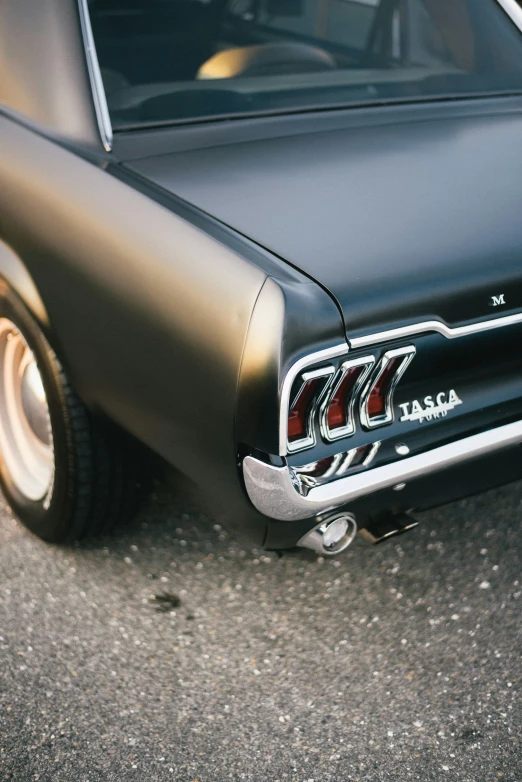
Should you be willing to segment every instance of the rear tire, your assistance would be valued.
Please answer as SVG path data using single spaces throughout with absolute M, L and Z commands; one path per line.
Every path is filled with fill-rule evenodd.
M 76 394 L 57 357 L 40 328 L 17 297 L 0 280 L 0 485 L 12 510 L 25 526 L 42 539 L 52 542 L 65 542 L 105 531 L 133 515 L 147 478 L 148 454 L 138 443 L 115 427 L 95 419 Z

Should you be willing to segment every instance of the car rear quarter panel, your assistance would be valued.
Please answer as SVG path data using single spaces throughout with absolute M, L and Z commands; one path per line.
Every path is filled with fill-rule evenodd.
M 0 119 L 0 238 L 23 262 L 47 310 L 52 329 L 50 337 L 84 400 L 98 407 L 207 488 L 238 491 L 234 422 L 239 371 L 252 312 L 267 274 L 206 233 L 93 164 L 6 119 Z

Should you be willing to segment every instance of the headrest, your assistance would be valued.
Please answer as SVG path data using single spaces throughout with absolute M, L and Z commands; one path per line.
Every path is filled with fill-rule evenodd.
M 232 48 L 218 53 L 205 62 L 200 68 L 197 74 L 197 79 L 228 79 L 240 77 L 279 75 L 312 71 L 330 70 L 337 67 L 335 61 L 327 52 L 309 45 L 298 43 L 280 43 Z

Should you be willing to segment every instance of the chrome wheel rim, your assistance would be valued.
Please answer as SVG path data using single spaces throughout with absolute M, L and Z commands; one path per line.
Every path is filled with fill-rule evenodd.
M 42 380 L 35 357 L 17 326 L 6 318 L 0 318 L 0 455 L 12 481 L 20 493 L 28 500 L 49 502 L 53 487 L 55 463 L 51 423 L 48 404 Z

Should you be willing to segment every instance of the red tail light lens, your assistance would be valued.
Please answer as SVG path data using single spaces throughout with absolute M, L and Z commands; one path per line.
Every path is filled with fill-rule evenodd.
M 362 424 L 369 429 L 391 423 L 394 417 L 393 408 L 393 396 L 395 388 L 415 355 L 415 346 L 408 346 L 386 352 L 379 363 L 376 374 L 366 387 L 361 396 L 360 412 Z
M 375 363 L 375 357 L 371 355 L 345 362 L 341 366 L 332 385 L 332 389 L 329 396 L 325 398 L 321 411 L 321 429 L 324 438 L 330 442 L 354 434 L 355 428 L 354 408 L 357 396 Z
M 404 359 L 402 357 L 391 359 L 387 364 L 378 378 L 369 395 L 367 405 L 368 413 L 371 418 L 385 415 L 387 400 L 391 387 L 392 382 L 398 370 Z
M 289 410 L 287 424 L 287 433 L 288 449 L 293 452 L 311 447 L 315 444 L 315 437 L 314 416 L 326 390 L 330 386 L 335 370 L 331 365 L 320 369 L 305 373 L 300 377 L 294 389 L 294 397 Z
M 308 430 L 308 422 L 310 417 L 311 409 L 320 388 L 324 383 L 324 379 L 318 378 L 314 378 L 304 383 L 289 413 L 288 420 L 288 438 L 289 442 L 293 442 L 301 440 L 307 436 Z
M 327 419 L 328 427 L 332 430 L 339 427 L 345 427 L 348 422 L 348 403 L 351 396 L 358 381 L 367 368 L 364 366 L 358 366 L 347 370 L 345 375 L 329 404 L 327 414 Z

